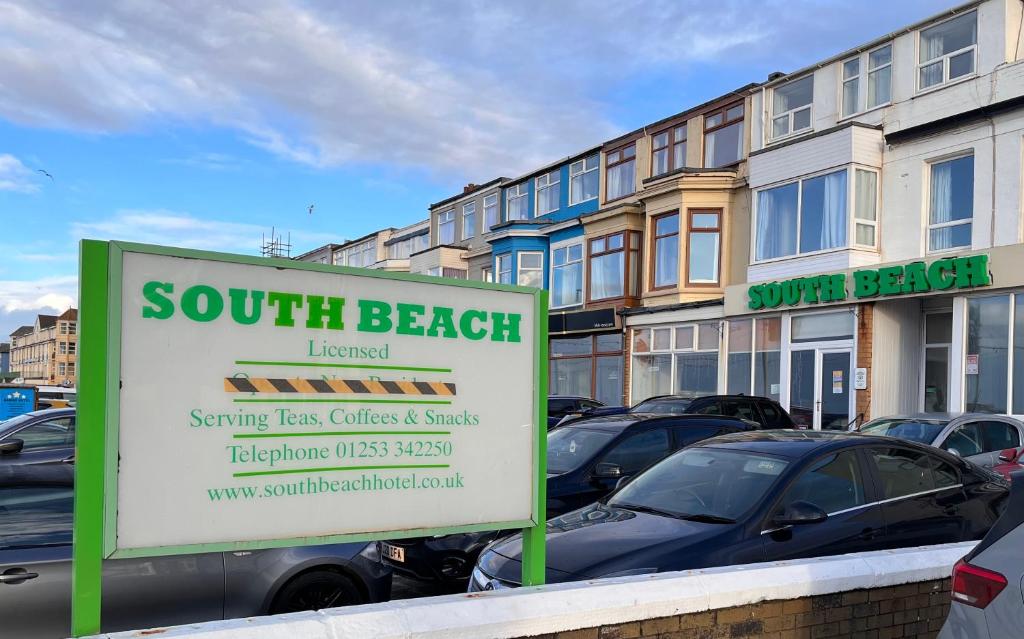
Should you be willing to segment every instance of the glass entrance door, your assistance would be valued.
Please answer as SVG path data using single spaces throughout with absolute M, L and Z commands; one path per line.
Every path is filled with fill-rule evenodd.
M 850 420 L 851 350 L 847 348 L 839 349 L 812 348 L 791 351 L 789 413 L 799 427 L 832 430 L 845 430 Z

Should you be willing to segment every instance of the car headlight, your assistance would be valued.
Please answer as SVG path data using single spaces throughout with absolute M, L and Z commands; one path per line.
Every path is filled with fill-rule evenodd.
M 364 558 L 374 563 L 380 563 L 381 561 L 378 544 L 377 542 L 371 542 L 360 551 L 359 555 Z

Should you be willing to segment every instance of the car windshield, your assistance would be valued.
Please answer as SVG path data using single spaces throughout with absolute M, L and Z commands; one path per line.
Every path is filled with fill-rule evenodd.
M 674 415 L 685 414 L 692 400 L 678 399 L 650 399 L 642 402 L 631 409 L 630 412 L 637 413 L 642 413 L 665 414 Z
M 946 425 L 946 421 L 936 420 L 906 419 L 878 419 L 864 425 L 859 431 L 866 434 L 889 436 L 911 441 L 927 444 L 931 444 Z
M 691 448 L 682 451 L 662 461 L 641 474 L 615 494 L 609 501 L 609 505 L 630 509 L 646 510 L 683 518 L 689 517 L 710 520 L 716 519 L 726 522 L 739 519 L 760 501 L 789 463 L 785 460 L 771 456 L 741 451 L 707 448 Z
M 602 430 L 573 427 L 563 427 L 551 431 L 548 435 L 547 452 L 547 473 L 552 474 L 561 474 L 569 472 L 578 468 L 589 460 L 611 440 L 616 436 L 616 431 Z

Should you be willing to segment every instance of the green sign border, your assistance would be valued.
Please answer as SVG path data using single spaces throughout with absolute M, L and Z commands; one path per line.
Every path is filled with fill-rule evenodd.
M 524 531 L 522 573 L 523 585 L 542 585 L 545 573 L 544 544 L 546 509 L 547 362 L 548 342 L 547 319 L 548 291 L 533 288 L 321 264 L 113 241 L 81 240 L 80 245 L 79 385 L 78 389 L 72 577 L 72 633 L 75 637 L 100 632 L 102 560 L 106 559 L 245 550 L 325 544 L 520 528 Z M 138 548 L 118 548 L 116 536 L 122 289 L 123 253 L 135 253 L 274 268 L 316 272 L 525 294 L 533 298 L 534 316 L 534 396 L 536 429 L 534 438 L 533 511 L 532 519 L 448 527 L 265 540 Z

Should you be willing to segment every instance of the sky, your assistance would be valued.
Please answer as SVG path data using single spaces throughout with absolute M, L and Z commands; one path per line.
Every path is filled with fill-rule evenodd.
M 950 0 L 683 0 L 433 1 L 176 0 L 172 3 L 138 0 L 92 2 L 32 0 L 0 0 L 0 341 L 40 313 L 60 313 L 77 301 L 77 250 L 79 239 L 115 239 L 255 254 L 271 228 L 291 239 L 293 256 L 328 242 L 342 242 L 388 226 L 400 227 L 426 218 L 429 204 L 459 192 L 465 183 L 515 176 L 779 72 L 796 70 L 956 5 Z

